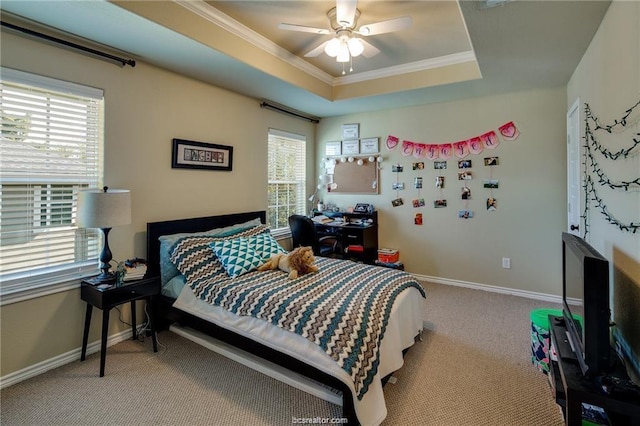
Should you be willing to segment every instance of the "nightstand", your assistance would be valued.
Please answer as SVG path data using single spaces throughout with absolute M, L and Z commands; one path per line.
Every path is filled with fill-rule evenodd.
M 136 324 L 136 314 L 135 301 L 146 298 L 152 306 L 154 297 L 160 294 L 160 277 L 151 277 L 124 283 L 120 286 L 111 286 L 107 288 L 99 288 L 100 286 L 91 285 L 87 280 L 81 282 L 81 299 L 87 303 L 81 357 L 81 361 L 85 360 L 93 306 L 103 310 L 100 370 L 100 377 L 104 376 L 110 310 L 114 307 L 127 302 L 131 303 L 132 331 L 133 339 L 137 339 Z M 154 352 L 157 352 L 157 340 L 154 325 L 153 310 L 151 306 L 149 310 L 150 326 Z

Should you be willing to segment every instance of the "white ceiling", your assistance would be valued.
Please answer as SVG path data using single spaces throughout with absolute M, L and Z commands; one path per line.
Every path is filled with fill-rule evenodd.
M 259 99 L 268 99 L 314 116 L 321 117 L 452 100 L 530 89 L 558 87 L 566 84 L 589 44 L 611 1 L 512 1 L 492 8 L 480 0 L 452 1 L 405 1 L 359 0 L 360 25 L 403 16 L 412 16 L 413 24 L 410 29 L 366 38 L 382 52 L 370 59 L 359 57 L 354 59 L 352 73 L 342 76 L 342 67 L 324 54 L 316 58 L 305 58 L 304 54 L 332 36 L 279 30 L 277 24 L 283 22 L 329 29 L 326 12 L 336 4 L 332 0 L 304 1 L 192 1 L 180 0 L 156 2 L 56 1 L 2 0 L 2 20 L 38 29 L 33 23 L 45 25 L 40 30 L 68 39 L 71 35 L 121 52 L 124 56 L 154 64 Z M 457 71 L 456 66 L 477 65 L 479 72 L 475 77 Z

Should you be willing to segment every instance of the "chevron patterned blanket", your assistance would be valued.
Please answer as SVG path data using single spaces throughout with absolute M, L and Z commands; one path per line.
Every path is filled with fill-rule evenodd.
M 255 317 L 302 336 L 321 347 L 337 364 L 352 377 L 358 399 L 362 399 L 378 370 L 380 343 L 383 337 L 394 301 L 401 292 L 410 287 L 416 288 L 424 298 L 425 292 L 421 285 L 407 274 L 401 271 L 340 260 L 324 258 L 315 258 L 320 271 L 291 280 L 281 271 L 251 272 L 231 279 L 206 250 L 202 251 L 211 263 L 208 267 L 203 267 L 202 259 L 194 260 L 192 244 L 178 242 L 173 252 L 172 259 L 186 278 L 187 283 L 197 297 L 208 303 L 222 307 L 237 315 Z

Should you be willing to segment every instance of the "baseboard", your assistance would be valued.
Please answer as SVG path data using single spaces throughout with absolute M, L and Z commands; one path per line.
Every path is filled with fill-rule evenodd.
M 562 304 L 562 297 L 558 296 L 541 293 L 495 286 L 484 284 L 416 274 L 410 274 L 417 279 L 431 282 L 439 284 L 450 285 L 504 294 L 512 295 L 544 301 L 557 304 Z M 81 348 L 76 349 L 7 375 L 0 378 L 0 389 L 30 378 L 79 359 L 81 352 Z M 107 345 L 111 346 L 125 340 L 131 338 L 131 329 L 109 336 Z M 100 349 L 100 340 L 87 345 L 87 354 L 98 352 Z M 573 305 L 582 306 L 582 300 L 571 298 L 567 301 Z
M 0 378 L 0 389 L 4 388 L 36 376 L 53 369 L 75 361 L 80 359 L 81 353 L 81 348 L 78 348 L 49 359 L 9 374 Z M 128 329 L 112 335 L 108 337 L 107 342 L 108 347 L 128 339 L 132 338 L 132 330 Z M 101 343 L 100 340 L 87 344 L 87 355 L 100 351 Z
M 450 285 L 491 292 L 511 295 L 533 299 L 559 304 L 563 303 L 562 297 L 548 294 L 515 289 L 508 288 L 478 283 L 450 279 L 416 274 L 411 274 L 417 279 L 431 282 L 439 284 Z M 582 306 L 582 299 L 568 298 L 567 302 L 572 305 Z

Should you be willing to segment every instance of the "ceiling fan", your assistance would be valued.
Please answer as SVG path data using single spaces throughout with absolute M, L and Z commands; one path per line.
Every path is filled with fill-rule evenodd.
M 369 24 L 363 25 L 356 29 L 361 13 L 357 6 L 357 0 L 336 0 L 336 7 L 330 9 L 327 13 L 331 29 L 311 27 L 287 23 L 279 23 L 279 29 L 325 35 L 334 33 L 335 37 L 322 43 L 304 55 L 306 57 L 315 57 L 324 52 L 331 57 L 335 57 L 338 62 L 343 64 L 343 74 L 345 74 L 344 63 L 351 62 L 350 71 L 353 71 L 352 64 L 352 58 L 362 54 L 365 58 L 370 58 L 378 54 L 380 50 L 357 35 L 367 37 L 401 30 L 410 27 L 412 23 L 412 18 L 407 16 L 387 20 Z

